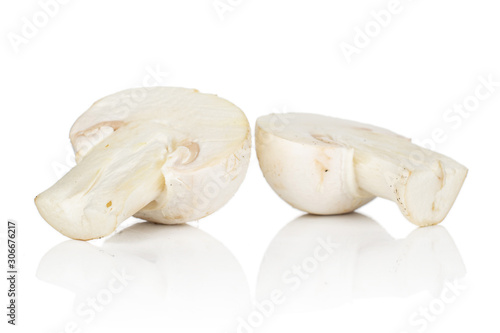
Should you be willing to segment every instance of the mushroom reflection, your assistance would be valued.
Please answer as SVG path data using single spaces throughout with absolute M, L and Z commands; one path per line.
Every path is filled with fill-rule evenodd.
M 377 223 L 371 219 L 359 214 L 337 216 L 320 216 L 304 215 L 286 225 L 276 236 L 269 246 L 260 267 L 257 289 L 257 298 L 260 302 L 270 299 L 270 295 L 278 293 L 282 295 L 280 299 L 283 303 L 276 307 L 276 311 L 302 311 L 334 307 L 345 303 L 355 298 L 362 298 L 382 296 L 407 296 L 423 291 L 428 291 L 433 294 L 439 293 L 446 281 L 463 276 L 466 271 L 460 255 L 452 239 L 444 227 L 436 226 L 416 229 L 404 239 L 394 239 Z

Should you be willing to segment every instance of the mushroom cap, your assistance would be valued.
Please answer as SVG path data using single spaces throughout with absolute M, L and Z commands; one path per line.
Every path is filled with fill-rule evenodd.
M 286 114 L 272 114 L 258 118 L 256 124 L 256 150 L 260 166 L 266 180 L 277 194 L 284 200 L 295 208 L 311 213 L 321 215 L 340 214 L 350 212 L 372 200 L 374 196 L 365 192 L 358 187 L 354 167 L 354 149 L 349 142 L 360 139 L 354 134 L 373 131 L 400 137 L 392 132 L 369 125 L 361 125 L 355 122 L 318 115 L 302 113 L 288 113 Z

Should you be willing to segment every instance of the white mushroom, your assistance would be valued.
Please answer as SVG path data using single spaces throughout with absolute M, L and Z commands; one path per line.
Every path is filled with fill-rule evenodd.
M 384 129 L 351 121 L 312 114 L 293 113 L 281 115 L 271 115 L 260 117 L 256 124 L 256 149 L 261 169 L 267 181 L 279 196 L 294 207 L 310 213 L 323 215 L 348 213 L 365 204 L 377 196 L 396 202 L 404 216 L 413 223 L 419 226 L 433 225 L 442 221 L 450 210 L 459 192 L 467 174 L 466 168 L 448 157 L 412 144 L 410 140 Z
M 54 185 L 35 199 L 39 212 L 46 221 L 63 234 L 71 238 L 87 240 L 108 235 L 123 221 L 132 215 L 155 222 L 169 224 L 182 223 L 199 219 L 213 213 L 230 199 L 244 179 L 250 156 L 251 135 L 248 122 L 243 112 L 233 104 L 214 95 L 203 94 L 191 89 L 158 87 L 145 89 L 131 89 L 108 96 L 98 101 L 75 121 L 70 133 L 78 164 Z

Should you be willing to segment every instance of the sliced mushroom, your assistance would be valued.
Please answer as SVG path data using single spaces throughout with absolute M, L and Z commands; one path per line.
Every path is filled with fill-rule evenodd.
M 323 215 L 347 213 L 353 211 L 376 197 L 381 197 L 396 202 L 404 216 L 413 223 L 419 226 L 433 225 L 442 221 L 450 210 L 459 192 L 467 174 L 466 168 L 448 157 L 412 144 L 410 140 L 387 130 L 377 127 L 360 123 L 313 114 L 292 113 L 283 115 L 271 115 L 260 117 L 256 125 L 256 149 L 261 169 L 267 181 L 279 196 L 294 207 L 310 213 Z
M 203 94 L 193 89 L 158 87 L 145 89 L 131 89 L 108 96 L 98 101 L 77 119 L 70 132 L 70 138 L 74 148 L 78 164 L 54 185 L 35 199 L 39 212 L 46 221 L 63 234 L 71 238 L 87 240 L 108 235 L 123 221 L 132 215 L 159 223 L 171 224 L 188 222 L 202 218 L 216 211 L 230 199 L 244 179 L 250 157 L 251 135 L 248 122 L 243 112 L 233 104 L 214 95 Z

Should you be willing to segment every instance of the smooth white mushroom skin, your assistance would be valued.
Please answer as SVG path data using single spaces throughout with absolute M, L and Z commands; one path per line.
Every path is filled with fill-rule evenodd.
M 157 87 L 145 89 L 139 103 L 133 96 L 141 89 L 131 89 L 108 96 L 100 100 L 77 119 L 70 132 L 70 138 L 75 150 L 77 165 L 49 189 L 37 196 L 35 200 L 38 209 L 43 218 L 56 229 L 68 237 L 85 240 L 103 237 L 113 232 L 120 223 L 132 215 L 155 222 L 169 224 L 184 223 L 202 218 L 214 212 L 225 204 L 235 193 L 245 176 L 250 156 L 251 134 L 248 122 L 243 112 L 231 103 L 214 95 L 204 94 L 192 89 Z
M 411 140 L 384 129 L 366 124 L 314 114 L 291 113 L 278 115 L 272 114 L 258 118 L 256 124 L 256 149 L 261 169 L 267 181 L 280 197 L 294 207 L 309 213 L 321 215 L 338 214 L 351 212 L 376 197 L 381 197 L 396 202 L 404 216 L 413 223 L 419 226 L 433 225 L 441 222 L 449 212 L 460 190 L 468 171 L 465 167 L 443 155 L 412 144 Z

